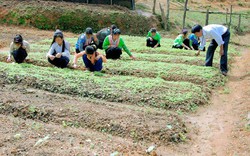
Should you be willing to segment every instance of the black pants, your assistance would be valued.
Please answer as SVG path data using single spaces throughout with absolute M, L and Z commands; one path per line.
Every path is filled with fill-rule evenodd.
M 67 67 L 67 66 L 69 62 L 69 58 L 65 56 L 61 56 L 61 58 L 56 58 L 53 60 L 52 61 L 49 57 L 48 60 L 48 62 L 56 66 L 56 67 L 63 68 Z
M 15 62 L 20 63 L 22 63 L 28 55 L 26 51 L 26 50 L 21 47 L 20 48 L 14 51 L 13 52 L 13 56 L 15 60 Z
M 146 46 L 149 47 L 153 48 L 158 42 L 158 41 L 153 39 L 151 42 L 150 38 L 149 38 L 145 41 L 147 42 Z M 161 45 L 160 44 L 156 47 L 160 47 Z
M 191 48 L 190 45 L 190 40 L 188 39 L 184 39 L 183 44 L 184 44 L 188 47 Z M 185 48 L 181 45 L 173 45 L 172 48 L 183 49 L 183 47 L 186 51 L 188 49 L 186 48 Z
M 222 72 L 228 72 L 227 61 L 228 61 L 227 56 L 228 50 L 228 46 L 230 38 L 230 32 L 228 31 L 222 35 L 222 38 L 224 42 L 223 48 L 224 50 L 224 55 L 221 56 L 220 61 L 220 68 Z M 215 51 L 218 46 L 217 42 L 213 39 L 210 44 L 207 51 L 206 56 L 206 61 L 205 66 L 212 66 L 213 62 L 213 58 L 214 54 Z
M 122 49 L 118 47 L 110 47 L 112 48 L 108 48 L 105 52 L 106 52 L 106 58 L 109 59 L 120 59 L 122 53 Z
M 99 39 L 99 44 L 97 46 L 98 49 L 103 49 L 103 46 L 102 48 L 103 44 L 103 41 L 100 41 Z
M 199 45 L 193 44 L 192 45 L 193 49 L 195 50 L 199 50 Z M 206 48 L 204 47 L 202 51 L 205 51 Z

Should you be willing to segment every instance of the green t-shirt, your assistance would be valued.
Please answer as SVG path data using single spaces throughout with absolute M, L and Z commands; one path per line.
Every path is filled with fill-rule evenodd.
M 158 41 L 158 44 L 160 44 L 161 37 L 159 33 L 157 31 L 156 33 L 153 37 L 151 31 L 149 31 L 147 37 L 147 38 L 152 37 L 153 39 Z
M 179 35 L 178 35 L 176 39 L 174 41 L 174 46 L 178 45 L 182 45 L 184 40 L 183 35 L 181 34 Z
M 122 49 L 130 56 L 132 56 L 132 54 L 125 44 L 124 40 L 120 37 L 119 40 L 120 40 L 118 46 L 116 46 Z M 103 44 L 103 49 L 106 50 L 108 49 L 111 44 L 110 43 L 109 39 L 110 35 L 106 37 Z

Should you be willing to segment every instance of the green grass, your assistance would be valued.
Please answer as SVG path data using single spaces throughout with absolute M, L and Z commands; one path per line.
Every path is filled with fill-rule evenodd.
M 220 85 L 220 82 L 223 82 L 224 77 L 222 76 L 218 70 L 219 69 L 209 67 L 199 66 L 195 66 L 183 64 L 166 63 L 162 62 L 158 62 L 138 61 L 115 61 L 109 60 L 109 62 L 104 66 L 106 67 L 104 70 L 105 72 L 110 74 L 115 73 L 113 74 L 129 75 L 133 75 L 141 77 L 151 77 L 155 78 L 159 77 L 169 81 L 185 81 L 192 82 L 197 84 L 201 84 L 209 86 L 216 86 Z
M 149 105 L 154 107 L 169 108 L 180 108 L 187 109 L 192 104 L 203 104 L 207 102 L 209 93 L 207 89 L 202 86 L 187 82 L 177 82 L 165 81 L 160 78 L 139 78 L 131 76 L 123 76 L 105 75 L 101 78 L 93 75 L 92 73 L 72 70 L 68 69 L 62 69 L 36 66 L 29 64 L 12 64 L 0 63 L 0 65 L 2 74 L 6 72 L 6 81 L 9 83 L 22 83 L 36 88 L 54 92 L 95 98 L 102 99 L 109 101 L 131 103 L 141 105 Z

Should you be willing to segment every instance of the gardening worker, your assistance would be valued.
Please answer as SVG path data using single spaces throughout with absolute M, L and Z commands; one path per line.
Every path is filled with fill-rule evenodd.
M 147 41 L 146 46 L 149 47 L 154 48 L 162 46 L 160 44 L 161 37 L 159 33 L 157 32 L 156 28 L 151 28 L 151 29 L 148 33 L 146 43 Z
M 54 34 L 53 40 L 49 51 L 47 55 L 48 59 L 49 62 L 54 65 L 60 68 L 66 68 L 70 60 L 70 44 L 66 41 L 64 40 L 64 36 L 62 32 L 60 30 L 56 30 L 56 32 Z
M 85 48 L 85 51 L 79 53 L 75 55 L 74 60 L 74 68 L 77 68 L 77 62 L 78 58 L 82 57 L 84 63 L 86 68 L 88 69 L 86 70 L 93 71 L 101 71 L 103 67 L 103 65 L 102 64 L 107 62 L 106 57 L 102 55 L 96 51 L 96 45 L 91 45 L 90 47 L 90 45 Z
M 209 46 L 207 50 L 206 56 L 206 60 L 205 65 L 208 66 L 212 66 L 214 53 L 217 47 L 219 46 L 220 48 L 220 57 L 221 55 L 220 64 L 220 69 L 223 75 L 226 76 L 228 71 L 227 62 L 227 58 L 228 46 L 230 38 L 230 33 L 227 27 L 226 27 L 222 25 L 213 24 L 202 27 L 201 25 L 195 25 L 192 29 L 192 33 L 193 33 L 198 37 L 199 37 L 201 42 L 200 43 L 199 49 L 196 55 L 199 55 L 201 50 L 205 47 L 206 41 L 206 39 L 212 39 Z
M 85 48 L 89 45 L 94 44 L 98 45 L 98 40 L 96 36 L 96 35 L 93 34 L 93 32 L 92 28 L 88 27 L 87 29 L 86 27 L 85 33 L 81 34 L 79 37 L 75 46 L 76 48 L 76 53 L 79 53 L 85 50 Z
M 198 37 L 193 33 L 192 32 L 189 36 L 190 43 L 190 47 L 194 48 L 192 49 L 194 50 L 198 50 L 199 48 L 200 43 Z M 205 47 L 204 47 L 202 51 L 205 51 Z
M 28 42 L 24 40 L 23 39 L 21 35 L 17 35 L 14 37 L 14 41 L 10 44 L 10 48 L 9 55 L 7 59 L 7 62 L 11 62 L 11 57 L 13 54 L 13 57 L 15 61 L 15 62 L 20 63 L 24 62 L 24 61 L 28 55 L 28 52 L 30 52 L 30 46 Z
M 183 29 L 181 34 L 177 36 L 177 37 L 174 41 L 174 46 L 173 44 L 172 48 L 183 49 L 183 48 L 187 50 L 191 50 L 192 48 L 190 46 L 190 42 L 188 38 L 187 39 L 188 34 L 188 30 L 187 29 Z
M 135 58 L 129 50 L 125 44 L 123 40 L 120 36 L 121 32 L 118 28 L 114 29 L 112 35 L 107 36 L 104 41 L 103 46 L 104 51 L 105 49 L 106 54 L 106 58 L 109 59 L 120 59 L 120 58 L 122 54 L 122 49 L 129 55 L 131 59 L 135 59 Z
M 97 48 L 102 49 L 103 49 L 103 43 L 105 39 L 108 35 L 111 35 L 113 30 L 117 28 L 117 26 L 115 25 L 111 25 L 110 29 L 108 26 L 108 28 L 104 28 L 97 32 L 96 37 L 98 38 L 99 42 L 98 46 L 97 47 Z

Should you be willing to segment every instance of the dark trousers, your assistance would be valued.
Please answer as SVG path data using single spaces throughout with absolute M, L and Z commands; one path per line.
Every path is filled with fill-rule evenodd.
M 227 62 L 228 60 L 227 56 L 228 50 L 228 46 L 230 38 L 230 32 L 228 31 L 222 35 L 222 38 L 224 42 L 223 48 L 224 50 L 224 54 L 221 56 L 220 61 L 220 68 L 222 72 L 228 72 Z M 205 66 L 212 66 L 213 62 L 213 58 L 214 54 L 215 51 L 218 46 L 217 42 L 213 39 L 210 44 L 207 51 L 206 55 L 206 59 Z
M 120 59 L 122 53 L 122 49 L 118 47 L 112 47 L 108 48 L 105 52 L 106 52 L 106 58 L 109 59 Z
M 20 48 L 14 51 L 12 52 L 14 53 L 12 53 L 15 60 L 15 62 L 20 63 L 22 63 L 28 55 L 26 51 L 26 50 L 21 47 Z
M 153 48 L 158 42 L 158 41 L 153 39 L 151 42 L 150 38 L 149 38 L 145 41 L 147 42 L 146 46 L 149 47 Z M 162 46 L 160 45 L 159 43 L 158 47 Z
M 52 61 L 49 57 L 48 60 L 48 62 L 56 66 L 56 67 L 63 68 L 67 67 L 67 66 L 69 62 L 69 58 L 65 56 L 61 56 L 61 58 L 56 58 L 53 60 Z
M 188 39 L 184 39 L 183 44 L 184 44 L 190 48 L 191 48 L 190 45 L 190 40 Z M 181 45 L 173 45 L 172 48 L 183 49 L 184 47 Z M 187 49 L 187 48 L 184 49 L 188 50 Z
M 192 44 L 193 49 L 195 50 L 199 50 L 199 43 L 198 45 L 196 44 Z M 205 51 L 206 48 L 204 47 L 202 51 Z
M 86 68 L 87 68 L 91 71 L 101 71 L 103 67 L 102 64 L 103 63 L 102 58 L 98 59 L 95 63 L 96 64 L 92 64 L 90 60 L 87 58 L 87 54 L 84 54 L 82 58 L 83 58 L 83 62 L 84 62 Z
M 103 46 L 102 48 L 103 44 L 103 41 L 100 41 L 99 39 L 99 44 L 97 46 L 98 49 L 103 49 Z

